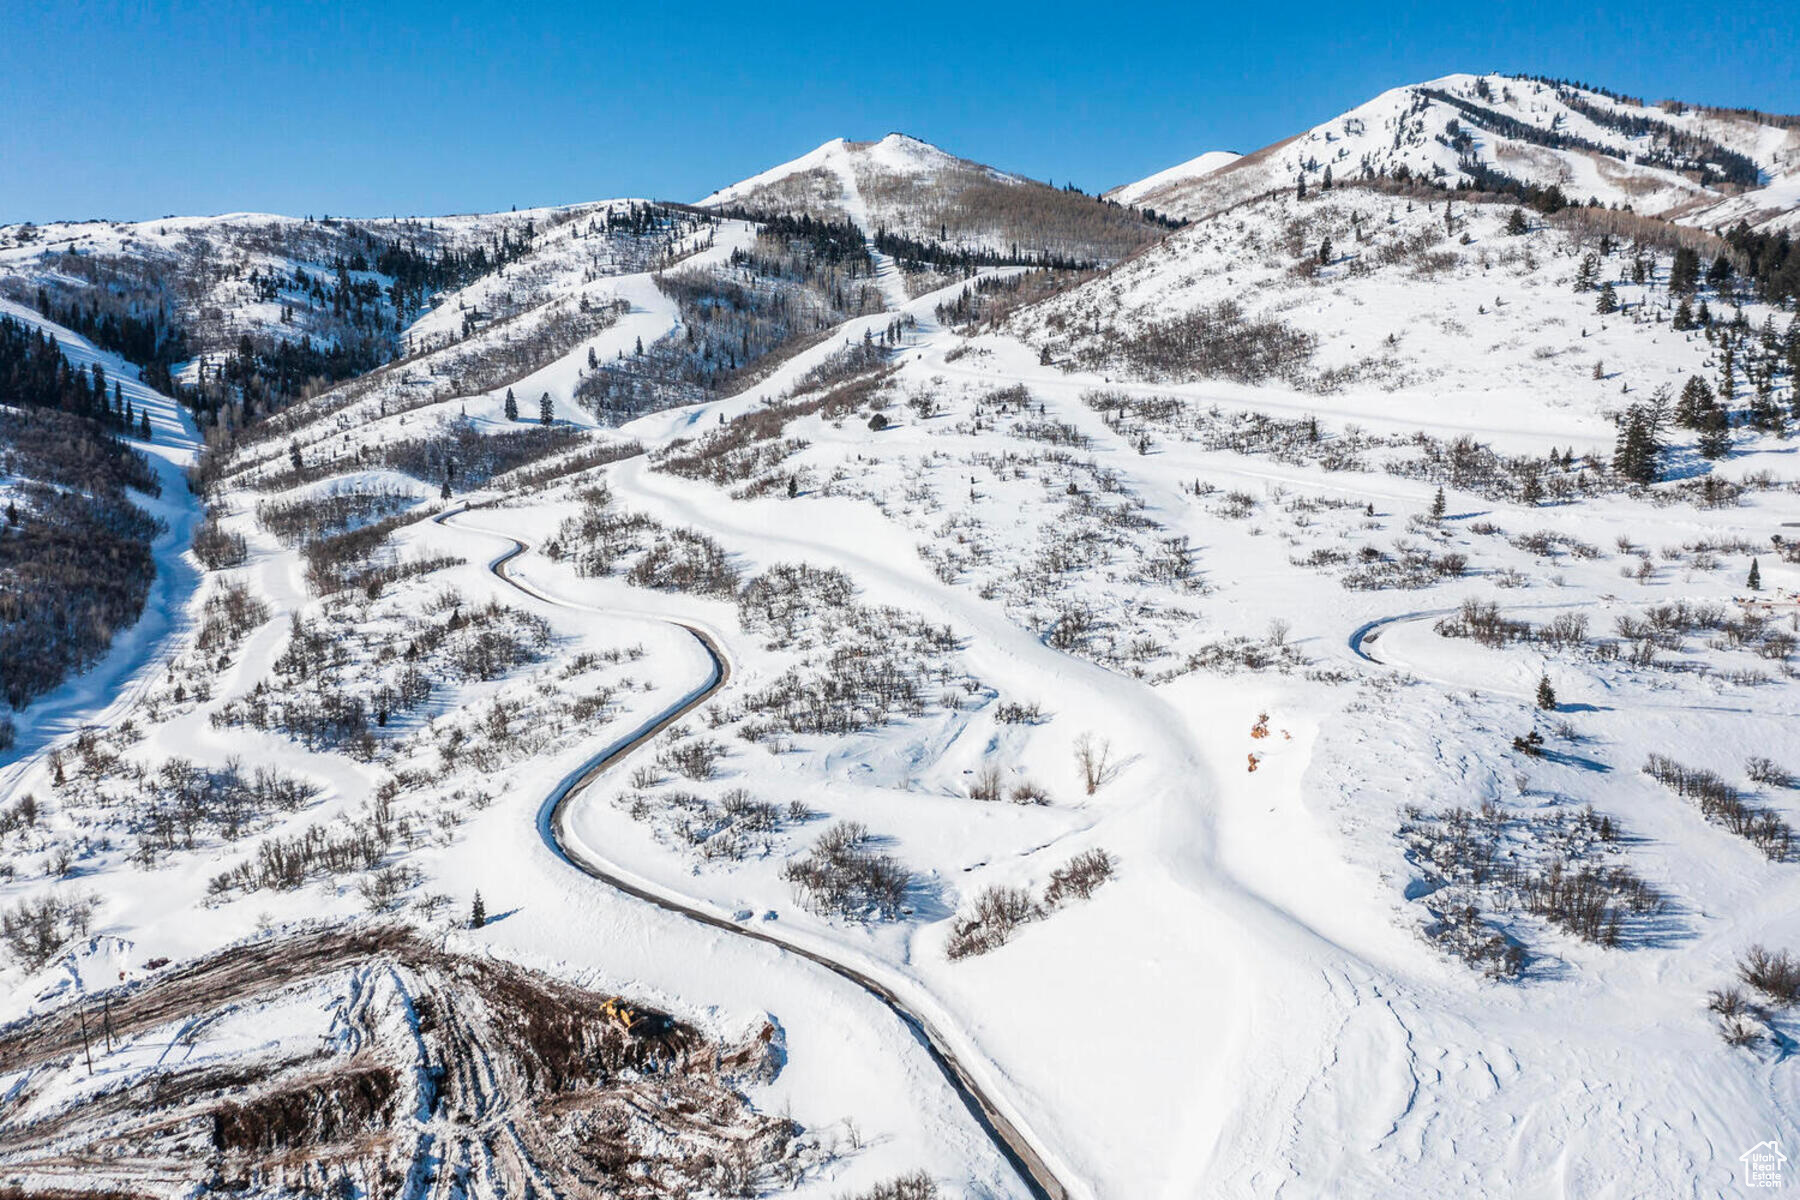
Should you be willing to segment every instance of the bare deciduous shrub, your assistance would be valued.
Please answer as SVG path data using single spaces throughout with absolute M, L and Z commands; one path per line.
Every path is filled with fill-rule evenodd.
M 924 1171 L 916 1171 L 893 1179 L 851 1196 L 846 1196 L 842 1200 L 936 1200 L 939 1194 L 935 1181 Z
M 1526 911 L 1543 916 L 1585 940 L 1611 945 L 1619 945 L 1625 908 L 1640 914 L 1658 911 L 1664 902 L 1652 888 L 1623 865 L 1604 868 L 1584 865 L 1571 869 L 1559 858 L 1540 871 L 1521 877 L 1518 886 Z
M 551 559 L 573 558 L 578 572 L 585 576 L 613 575 L 630 560 L 625 577 L 633 586 L 732 597 L 738 592 L 739 573 L 722 547 L 704 535 L 691 529 L 665 527 L 643 514 L 618 509 L 609 489 L 602 484 L 581 491 L 582 510 L 562 523 L 544 550 Z
M 1111 758 L 1111 745 L 1109 741 L 1085 732 L 1076 739 L 1074 752 L 1080 775 L 1087 795 L 1094 795 L 1098 788 L 1111 781 L 1120 769 Z
M 376 869 L 358 881 L 356 890 L 370 913 L 379 914 L 392 910 L 403 894 L 419 883 L 422 877 L 417 869 L 404 863 Z
M 224 652 L 237 645 L 244 636 L 269 618 L 268 605 L 239 583 L 230 583 L 220 588 L 207 598 L 203 607 L 203 621 L 195 640 L 196 647 L 212 654 Z
M 257 517 L 261 524 L 285 544 L 292 546 L 314 541 L 390 515 L 411 505 L 412 497 L 406 492 L 392 488 L 368 488 L 342 487 L 319 494 L 301 496 L 291 500 L 265 502 L 257 506 Z
M 1038 914 L 1029 892 L 1021 888 L 1004 885 L 991 885 L 976 895 L 969 917 L 959 918 L 946 947 L 947 956 L 953 960 L 987 952 L 1005 943 L 1017 928 Z
M 1033 725 L 1041 723 L 1044 719 L 1040 706 L 1034 702 L 1001 701 L 995 707 L 995 718 L 999 723 Z
M 982 766 L 969 786 L 969 795 L 973 799 L 994 803 L 1002 798 L 1003 790 L 1001 772 L 998 766 L 990 763 Z
M 1049 795 L 1039 786 L 1027 779 L 1012 787 L 1008 797 L 1016 804 L 1046 805 L 1050 803 Z
M 1526 962 L 1526 948 L 1503 927 L 1500 915 L 1512 909 L 1540 916 L 1578 937 L 1605 945 L 1627 945 L 1650 928 L 1648 920 L 1664 908 L 1664 898 L 1625 865 L 1619 831 L 1612 819 L 1589 808 L 1545 809 L 1521 813 L 1490 801 L 1477 812 L 1457 806 L 1434 814 L 1409 807 L 1400 829 L 1410 859 L 1423 870 L 1417 893 L 1432 915 L 1424 935 L 1450 953 L 1498 977 L 1516 977 Z
M 717 763 L 724 753 L 724 747 L 718 742 L 708 739 L 694 739 L 675 743 L 667 747 L 659 757 L 658 762 L 690 779 L 699 780 L 710 779 L 715 774 Z
M 855 919 L 875 918 L 894 919 L 900 915 L 905 895 L 913 880 L 909 872 L 891 857 L 871 850 L 868 829 L 855 821 L 841 821 L 824 831 L 806 856 L 789 861 L 782 869 L 783 878 L 791 883 L 799 900 L 820 911 Z
M 754 715 L 758 720 L 753 738 L 747 725 L 741 733 L 749 740 L 763 740 L 775 730 L 795 734 L 842 734 L 883 725 L 901 716 L 921 716 L 929 709 L 928 688 L 960 682 L 947 659 L 958 643 L 950 627 L 930 623 L 905 610 L 857 603 L 853 581 L 841 571 L 779 563 L 750 582 L 738 597 L 739 615 L 746 630 L 768 633 L 770 649 L 799 649 L 805 657 L 762 690 L 744 696 L 732 710 L 737 716 Z M 959 680 L 968 695 L 981 691 L 979 683 L 965 676 Z
M 1800 960 L 1783 951 L 1773 952 L 1760 945 L 1753 945 L 1746 951 L 1737 968 L 1740 979 L 1766 996 L 1774 1003 L 1784 1007 L 1791 1006 L 1800 1001 Z
M 1078 854 L 1065 865 L 1054 870 L 1044 893 L 1044 903 L 1049 907 L 1059 906 L 1070 898 L 1087 899 L 1102 884 L 1114 876 L 1116 864 L 1111 855 L 1104 849 L 1096 848 Z
M 1299 385 L 1311 383 L 1306 374 L 1318 341 L 1313 335 L 1276 320 L 1248 317 L 1236 302 L 1227 300 L 1165 320 L 1152 322 L 1132 330 L 1108 330 L 1110 336 L 1084 341 L 1073 356 L 1080 365 L 1092 368 L 1117 362 L 1148 379 L 1177 381 L 1218 377 L 1248 384 L 1280 379 Z
M 337 876 L 380 866 L 389 849 L 392 831 L 376 821 L 358 821 L 335 834 L 316 824 L 296 836 L 271 838 L 259 844 L 254 860 L 246 860 L 210 879 L 208 894 L 217 897 L 263 889 L 294 890 L 318 875 Z
M 1100 885 L 1113 876 L 1115 864 L 1109 852 L 1098 848 L 1083 852 L 1052 872 L 1041 903 L 1033 901 L 1027 889 L 1008 885 L 991 885 L 977 894 L 968 913 L 958 917 L 946 945 L 946 955 L 953 960 L 986 953 L 1004 945 L 1022 925 L 1045 917 L 1070 900 L 1088 898 Z
M 1747 777 L 1753 782 L 1773 787 L 1790 788 L 1795 785 L 1795 779 L 1792 773 L 1769 758 L 1759 756 L 1748 759 L 1745 769 Z
M 72 897 L 46 893 L 34 899 L 26 898 L 13 907 L 0 912 L 0 940 L 12 956 L 30 972 L 41 968 L 68 942 L 87 933 L 97 901 L 91 897 Z
M 1736 788 L 1712 771 L 1688 767 L 1662 755 L 1651 754 L 1645 763 L 1644 772 L 1685 798 L 1691 799 L 1709 820 L 1752 842 L 1772 860 L 1785 861 L 1792 847 L 1793 831 L 1778 813 L 1746 802 Z
M 218 571 L 242 565 L 246 561 L 247 549 L 244 535 L 223 529 L 216 514 L 209 510 L 207 519 L 195 529 L 191 545 L 194 553 L 203 566 L 209 570 Z

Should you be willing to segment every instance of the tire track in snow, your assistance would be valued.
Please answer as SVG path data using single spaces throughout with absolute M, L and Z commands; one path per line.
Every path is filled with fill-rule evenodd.
M 764 930 L 746 926 L 620 876 L 609 865 L 585 856 L 567 830 L 569 803 L 592 783 L 670 725 L 711 699 L 730 680 L 731 662 L 712 633 L 697 625 L 669 618 L 659 618 L 693 636 L 711 662 L 711 676 L 701 687 L 595 758 L 552 791 L 539 808 L 538 829 L 553 852 L 570 866 L 628 896 L 714 929 L 768 945 L 807 960 L 851 982 L 889 1009 L 911 1031 L 985 1134 L 1037 1200 L 1067 1200 L 1072 1194 L 1027 1138 L 967 1070 L 938 1028 L 885 984 L 853 966 Z M 468 530 L 507 540 L 512 546 L 489 564 L 489 570 L 502 581 L 539 602 L 565 608 L 602 611 L 555 597 L 511 575 L 508 565 L 528 551 L 527 544 L 508 534 L 463 525 Z M 467 509 L 458 508 L 432 518 L 443 527 Z

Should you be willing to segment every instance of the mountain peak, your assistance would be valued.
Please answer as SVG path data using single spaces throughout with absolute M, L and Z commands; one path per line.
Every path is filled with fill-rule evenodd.
M 1557 188 L 1572 203 L 1592 202 L 1714 227 L 1739 221 L 1792 223 L 1800 150 L 1790 130 L 1752 115 L 1668 102 L 1654 105 L 1591 85 L 1519 75 L 1455 73 L 1390 89 L 1330 120 L 1240 159 L 1210 164 L 1207 155 L 1114 190 L 1112 197 L 1178 216 L 1199 218 L 1268 191 L 1322 181 L 1327 170 L 1339 181 L 1370 177 L 1490 190 Z

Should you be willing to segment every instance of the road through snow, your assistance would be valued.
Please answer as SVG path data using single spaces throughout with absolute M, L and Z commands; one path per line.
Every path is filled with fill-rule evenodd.
M 1033 1194 L 1043 1200 L 1064 1200 L 1072 1194 L 1021 1130 L 967 1070 L 932 1021 L 907 1004 L 894 989 L 861 970 L 816 950 L 720 915 L 625 877 L 618 869 L 591 856 L 569 832 L 567 822 L 570 802 L 600 777 L 670 725 L 709 700 L 731 679 L 731 663 L 714 634 L 698 625 L 661 618 L 693 635 L 713 664 L 709 678 L 681 700 L 607 748 L 557 786 L 538 809 L 538 830 L 555 854 L 577 870 L 629 896 L 716 929 L 770 945 L 819 965 L 855 984 L 881 1002 L 914 1032 L 953 1090 Z M 527 544 L 510 535 L 465 525 L 464 529 L 509 540 L 511 547 L 488 565 L 495 576 L 536 601 L 566 608 L 603 611 L 553 596 L 513 576 L 508 565 L 528 550 Z M 444 526 L 466 509 L 455 509 L 433 519 Z

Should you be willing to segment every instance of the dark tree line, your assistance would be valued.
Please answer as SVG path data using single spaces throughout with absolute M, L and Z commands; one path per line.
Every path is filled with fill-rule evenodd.
M 132 311 L 112 311 L 91 298 L 85 306 L 78 298 L 60 306 L 55 304 L 46 289 L 38 287 L 35 307 L 47 318 L 85 337 L 96 345 L 113 352 L 144 369 L 147 383 L 163 392 L 171 391 L 170 365 L 190 357 L 189 340 L 186 331 L 171 319 L 165 306 L 159 305 L 154 313 Z
M 904 270 L 917 271 L 929 268 L 945 273 L 968 275 L 981 268 L 1008 266 L 1043 267 L 1060 270 L 1087 270 L 1096 265 L 1091 262 L 1049 252 L 1021 253 L 1016 245 L 1004 254 L 991 249 L 949 245 L 946 241 L 929 242 L 890 232 L 883 227 L 875 234 L 874 243 L 877 250 L 898 260 Z
M 72 364 L 65 358 L 57 338 L 9 317 L 0 317 L 0 401 L 29 408 L 53 409 L 89 420 L 82 428 L 95 442 L 102 457 L 113 453 L 114 434 L 142 433 L 148 437 L 147 417 L 136 410 L 115 380 L 109 385 L 104 369 L 98 362 L 85 369 Z M 134 486 L 155 487 L 146 470 L 134 482 Z
M 1439 89 L 1421 87 L 1417 93 L 1457 110 L 1471 123 L 1498 136 L 1555 150 L 1576 150 L 1617 158 L 1627 157 L 1637 164 L 1673 170 L 1699 172 L 1703 186 L 1723 180 L 1753 187 L 1760 177 L 1753 161 L 1718 144 L 1657 121 L 1640 119 L 1657 144 L 1657 149 L 1628 156 L 1614 149 L 1570 133 L 1539 127 Z M 1572 93 L 1563 92 L 1558 99 L 1605 126 L 1633 136 L 1634 120 L 1579 101 Z
M 846 268 L 853 274 L 870 274 L 874 270 L 862 231 L 850 221 L 831 221 L 804 214 L 746 215 L 739 218 L 759 222 L 761 226 L 760 235 L 786 244 L 792 252 L 810 262 L 829 264 Z M 734 251 L 731 262 L 736 266 L 754 256 L 744 251 Z

